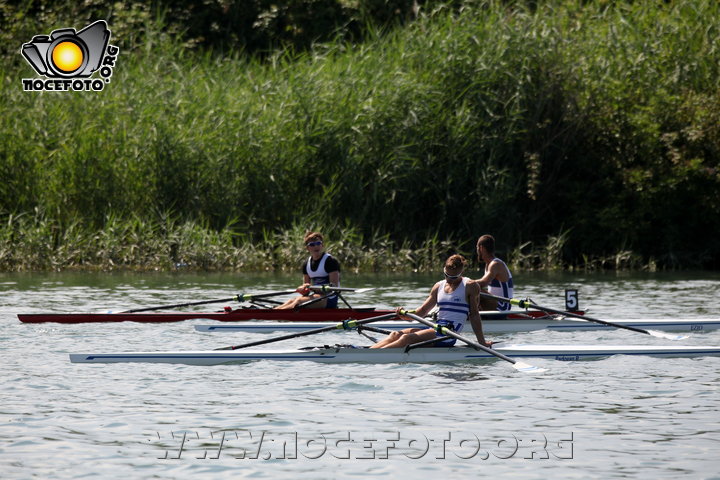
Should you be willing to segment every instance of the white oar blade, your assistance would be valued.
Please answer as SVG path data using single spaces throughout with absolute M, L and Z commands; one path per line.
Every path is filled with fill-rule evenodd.
M 649 334 L 656 337 L 675 341 L 680 340 L 684 340 L 690 337 L 687 335 L 675 335 L 668 333 L 655 330 L 647 330 Z
M 515 369 L 521 372 L 526 373 L 542 373 L 547 371 L 547 369 L 542 368 L 531 365 L 521 361 L 517 361 L 512 364 Z
M 363 288 L 354 290 L 354 293 L 363 293 L 374 290 L 378 287 L 369 287 L 367 288 Z

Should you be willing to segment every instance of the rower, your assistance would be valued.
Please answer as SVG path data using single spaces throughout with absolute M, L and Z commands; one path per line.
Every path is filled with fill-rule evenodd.
M 495 256 L 495 238 L 491 235 L 487 234 L 479 237 L 476 247 L 479 260 L 485 263 L 484 275 L 479 279 L 475 280 L 482 290 L 492 295 L 507 298 L 513 298 L 514 288 L 512 275 L 505 262 Z M 511 304 L 507 302 L 494 300 L 485 297 L 481 297 L 478 306 L 481 311 L 492 310 L 503 311 L 507 311 L 511 309 Z
M 467 262 L 463 256 L 455 254 L 448 258 L 445 263 L 444 270 L 445 279 L 434 284 L 429 295 L 423 304 L 416 311 L 417 316 L 422 317 L 426 316 L 435 305 L 439 306 L 437 324 L 458 333 L 463 329 L 465 322 L 469 319 L 479 343 L 485 346 L 490 346 L 492 342 L 486 342 L 483 333 L 480 315 L 476 308 L 470 307 L 478 305 L 480 288 L 477 283 L 462 275 Z M 432 328 L 409 328 L 401 331 L 391 332 L 388 337 L 369 348 L 398 348 L 421 342 L 430 341 L 442 335 Z M 456 338 L 449 338 L 434 342 L 434 346 L 448 347 L 454 345 Z M 399 316 L 404 309 L 398 308 Z
M 292 309 L 300 307 L 307 308 L 337 308 L 338 302 L 338 291 L 332 291 L 328 294 L 312 293 L 309 286 L 328 285 L 339 288 L 340 282 L 340 266 L 338 261 L 324 250 L 324 239 L 322 234 L 318 232 L 308 232 L 304 238 L 304 243 L 310 255 L 302 268 L 304 284 L 298 287 L 297 291 L 302 296 L 293 298 L 275 308 L 280 309 Z

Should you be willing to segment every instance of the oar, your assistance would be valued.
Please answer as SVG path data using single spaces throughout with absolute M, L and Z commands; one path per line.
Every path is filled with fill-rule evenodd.
M 328 292 L 333 291 L 342 292 L 346 292 L 363 293 L 377 289 L 375 287 L 361 288 L 360 289 L 352 288 L 334 287 L 329 285 L 310 285 L 308 288 L 315 291 L 322 292 Z
M 241 345 L 217 348 L 214 350 L 234 350 L 271 343 L 294 338 L 335 330 L 348 330 L 369 323 L 396 317 L 396 312 L 392 313 L 360 320 L 349 319 L 330 326 L 295 333 L 273 338 L 253 342 Z
M 348 308 L 352 309 L 352 307 L 343 296 L 341 292 L 345 291 L 347 292 L 362 293 L 373 290 L 377 287 L 362 288 L 360 289 L 335 287 L 328 285 L 309 286 L 308 288 L 319 294 L 325 293 L 326 294 L 308 301 L 296 306 L 297 309 L 319 302 L 335 294 L 341 299 Z
M 587 316 L 554 309 L 534 304 L 527 300 L 517 299 L 512 299 L 481 292 L 481 296 L 505 302 L 524 308 L 529 308 L 555 314 L 601 324 L 617 328 L 625 329 L 649 335 L 660 338 L 674 340 L 679 340 L 688 338 L 687 336 L 679 335 L 673 335 L 658 331 L 652 330 L 647 330 L 626 325 L 619 324 L 598 319 Z
M 401 310 L 400 313 L 406 315 L 415 320 L 445 335 L 462 341 L 472 347 L 476 349 L 482 350 L 510 363 L 519 371 L 526 373 L 541 373 L 547 371 L 546 369 L 534 366 L 527 363 L 516 360 L 485 346 L 464 337 L 445 327 L 436 324 L 428 320 L 404 310 Z
M 250 301 L 253 299 L 297 293 L 297 290 L 288 290 L 286 291 L 282 291 L 259 294 L 239 294 L 233 297 L 221 299 L 185 303 L 152 307 L 133 309 L 121 312 L 119 313 L 133 313 L 156 310 L 179 308 L 189 306 L 201 305 L 236 301 L 241 302 L 246 301 Z

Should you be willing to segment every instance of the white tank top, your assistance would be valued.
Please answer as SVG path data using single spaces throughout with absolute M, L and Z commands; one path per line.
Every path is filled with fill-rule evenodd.
M 316 270 L 313 271 L 311 268 L 312 261 L 312 257 L 309 257 L 307 261 L 306 270 L 307 275 L 310 277 L 312 285 L 330 284 L 329 273 L 325 269 L 326 260 L 331 256 L 327 253 L 323 253 Z
M 466 286 L 469 279 L 463 276 L 462 281 L 452 293 L 445 292 L 446 280 L 439 281 L 439 288 L 437 294 L 437 304 L 439 309 L 438 316 L 438 324 L 445 325 L 451 322 L 454 332 L 461 332 L 470 312 L 470 307 L 467 301 L 466 294 Z
M 326 261 L 330 256 L 326 251 L 322 257 L 318 265 L 317 270 L 314 271 L 311 269 L 312 257 L 308 258 L 306 267 L 306 271 L 311 280 L 311 285 L 330 285 L 329 273 L 325 269 L 325 265 Z M 335 298 L 338 294 L 334 294 L 329 297 L 331 299 Z M 336 287 L 340 287 L 339 283 Z
M 497 261 L 503 265 L 507 271 L 509 276 L 508 281 L 502 282 L 494 278 L 489 285 L 488 291 L 491 295 L 500 296 L 506 298 L 513 298 L 514 292 L 513 281 L 511 273 L 508 267 L 502 260 L 496 258 L 492 261 Z M 498 311 L 506 311 L 511 309 L 511 304 L 507 302 L 498 301 L 497 308 Z

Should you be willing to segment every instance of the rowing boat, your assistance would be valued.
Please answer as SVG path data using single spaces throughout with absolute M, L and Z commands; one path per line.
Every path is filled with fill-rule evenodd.
M 380 310 L 370 307 L 366 308 L 306 309 L 282 310 L 267 308 L 248 308 L 228 309 L 217 312 L 183 312 L 161 313 L 54 313 L 18 314 L 19 320 L 24 323 L 43 323 L 50 322 L 67 324 L 84 323 L 121 322 L 126 321 L 148 323 L 156 323 L 175 322 L 196 319 L 203 319 L 230 322 L 253 320 L 305 322 L 337 322 L 351 318 L 356 319 L 362 319 L 394 312 L 391 310 Z
M 228 322 L 235 322 L 252 320 L 296 322 L 337 322 L 349 319 L 363 319 L 395 312 L 392 310 L 380 310 L 372 307 L 362 308 L 307 309 L 283 310 L 268 308 L 245 308 L 231 309 L 229 307 L 222 311 L 216 312 L 183 312 L 161 313 L 57 313 L 18 314 L 19 320 L 24 323 L 43 323 L 50 322 L 67 324 L 82 323 L 120 322 L 126 321 L 148 323 L 154 323 L 175 322 L 194 319 L 201 319 Z M 520 318 L 528 316 L 546 316 L 544 312 L 530 311 L 509 312 L 488 312 L 496 318 Z
M 163 363 L 208 366 L 262 360 L 285 361 L 311 361 L 325 363 L 410 363 L 455 362 L 493 360 L 498 358 L 489 353 L 468 347 L 430 348 L 402 349 L 371 349 L 364 347 L 342 346 L 329 347 L 324 346 L 294 350 L 231 350 L 143 352 L 91 353 L 70 354 L 70 362 L 75 363 Z M 671 358 L 676 357 L 691 357 L 720 356 L 720 346 L 674 346 L 628 345 L 510 345 L 503 347 L 495 347 L 495 351 L 514 358 L 542 358 L 565 361 L 589 360 L 609 357 L 615 355 L 634 355 Z
M 572 331 L 608 330 L 616 327 L 582 320 L 547 315 L 522 318 L 518 314 L 510 318 L 500 319 L 492 318 L 483 320 L 483 333 L 505 333 L 535 331 L 539 330 Z M 222 324 L 198 325 L 194 327 L 197 331 L 212 333 L 243 332 L 248 333 L 268 333 L 276 331 L 301 331 L 333 325 L 328 322 L 247 322 L 240 324 Z M 720 329 L 720 319 L 620 319 L 612 322 L 620 325 L 651 330 L 682 332 L 700 332 Z M 392 331 L 410 328 L 428 328 L 418 322 L 396 321 L 372 323 L 373 327 Z M 469 323 L 467 328 L 472 328 Z

